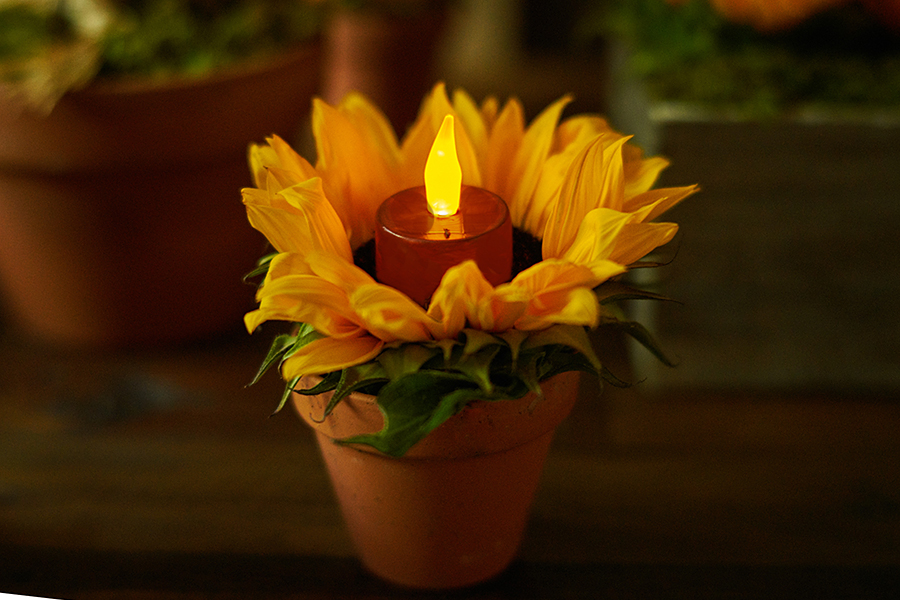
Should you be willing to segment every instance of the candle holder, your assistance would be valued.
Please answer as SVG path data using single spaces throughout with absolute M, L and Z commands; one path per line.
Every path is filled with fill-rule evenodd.
M 430 214 L 427 207 L 425 185 L 399 192 L 385 201 L 377 212 L 377 227 L 375 232 L 376 274 L 378 281 L 404 292 L 419 304 L 426 306 L 447 269 L 468 260 L 474 260 L 489 283 L 499 285 L 510 280 L 512 271 L 512 227 L 508 207 L 500 197 L 481 188 L 466 185 L 461 189 L 460 209 L 457 214 L 444 218 Z
M 648 157 L 596 114 L 560 119 L 569 97 L 556 101 L 526 126 L 521 104 L 513 98 L 501 106 L 493 97 L 479 105 L 460 89 L 450 98 L 441 83 L 424 100 L 419 116 L 402 140 L 397 139 L 384 115 L 362 95 L 350 94 L 336 107 L 314 100 L 312 121 L 318 159 L 313 166 L 276 135 L 250 149 L 250 163 L 256 186 L 242 191 L 250 223 L 267 237 L 275 251 L 259 261 L 259 308 L 247 314 L 244 322 L 251 333 L 267 320 L 288 322 L 290 330 L 277 336 L 254 381 L 275 366 L 287 383 L 276 413 L 290 400 L 315 431 L 346 519 L 365 565 L 376 575 L 403 585 L 427 589 L 467 586 L 498 574 L 513 559 L 554 429 L 573 406 L 577 371 L 617 385 L 626 385 L 599 361 L 587 333 L 593 327 L 616 328 L 637 339 L 666 364 L 671 364 L 645 327 L 626 318 L 617 304 L 622 300 L 663 298 L 625 284 L 621 276 L 635 266 L 652 267 L 645 255 L 674 238 L 678 225 L 654 221 L 659 215 L 696 191 L 696 186 L 651 189 L 667 161 Z M 448 268 L 439 249 L 428 260 L 399 269 L 401 279 L 426 285 L 426 297 L 412 297 L 377 265 L 379 252 L 402 264 L 406 246 L 376 245 L 380 226 L 402 223 L 403 211 L 391 199 L 419 196 L 440 130 L 455 146 L 462 205 L 469 190 L 479 189 L 508 208 L 512 263 L 492 274 L 491 255 L 454 257 Z M 432 293 L 428 279 L 438 270 L 442 274 Z M 435 245 L 454 241 L 448 237 L 430 236 Z M 497 548 L 490 557 L 476 548 Z M 497 513 L 475 514 L 490 505 Z M 415 231 L 442 231 L 419 225 Z

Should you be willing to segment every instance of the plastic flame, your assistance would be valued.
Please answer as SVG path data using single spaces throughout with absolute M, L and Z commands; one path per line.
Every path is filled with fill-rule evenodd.
M 430 211 L 435 216 L 444 217 L 456 214 L 459 209 L 462 173 L 457 154 L 454 133 L 454 117 L 448 113 L 444 119 L 433 144 L 426 162 L 424 173 L 427 203 Z

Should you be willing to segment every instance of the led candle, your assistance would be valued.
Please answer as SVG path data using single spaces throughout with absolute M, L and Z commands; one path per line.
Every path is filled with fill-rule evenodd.
M 448 268 L 470 259 L 474 260 L 488 281 L 494 285 L 508 281 L 511 275 L 512 263 L 512 228 L 508 207 L 500 197 L 482 188 L 461 184 L 461 172 L 455 148 L 452 115 L 446 115 L 429 154 L 425 169 L 425 185 L 401 191 L 387 199 L 377 210 L 375 240 L 376 277 L 380 282 L 398 289 L 425 307 Z

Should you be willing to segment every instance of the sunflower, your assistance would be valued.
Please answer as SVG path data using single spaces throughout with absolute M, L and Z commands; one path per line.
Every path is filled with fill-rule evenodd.
M 246 327 L 251 333 L 267 320 L 295 323 L 291 332 L 277 337 L 258 375 L 277 363 L 287 384 L 280 408 L 303 376 L 320 375 L 323 380 L 305 394 L 335 389 L 331 407 L 354 390 L 376 394 L 387 424 L 380 433 L 346 440 L 370 444 L 389 454 L 400 454 L 472 399 L 496 400 L 520 397 L 530 390 L 540 393 L 540 381 L 564 370 L 585 370 L 611 377 L 594 355 L 586 331 L 602 322 L 620 323 L 641 341 L 650 342 L 645 330 L 623 319 L 614 302 L 624 297 L 651 296 L 623 286 L 617 277 L 676 234 L 677 224 L 654 221 L 659 215 L 697 190 L 696 186 L 651 189 L 667 160 L 647 157 L 598 115 L 581 115 L 560 120 L 570 97 L 561 98 L 526 125 L 522 103 L 512 98 L 502 105 L 492 97 L 479 105 L 461 89 L 449 96 L 444 85 L 438 83 L 423 101 L 418 117 L 400 141 L 384 115 L 361 94 L 351 93 L 335 107 L 315 98 L 311 117 L 318 161 L 313 166 L 276 135 L 248 150 L 255 186 L 241 191 L 251 225 L 264 234 L 276 252 L 262 259 L 259 274 L 266 273 L 257 293 L 259 307 L 245 316 Z M 445 115 L 452 115 L 463 184 L 487 189 L 506 200 L 517 236 L 541 258 L 521 267 L 509 282 L 491 286 L 472 260 L 448 269 L 426 307 L 375 279 L 362 258 L 374 237 L 376 210 L 384 200 L 399 191 L 424 184 L 425 162 Z

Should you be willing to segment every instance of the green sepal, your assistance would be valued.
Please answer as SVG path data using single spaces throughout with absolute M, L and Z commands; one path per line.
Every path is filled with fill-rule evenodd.
M 276 363 L 280 364 L 305 345 L 322 337 L 309 324 L 299 323 L 292 334 L 281 334 L 275 337 L 264 360 L 248 386 L 254 384 Z
M 600 304 L 606 305 L 629 300 L 648 299 L 661 301 L 676 302 L 675 300 L 659 294 L 635 288 L 616 280 L 609 280 L 599 286 L 594 290 Z
M 569 325 L 555 325 L 533 334 L 523 343 L 525 348 L 560 345 L 571 348 L 584 356 L 598 373 L 603 369 L 602 365 L 594 350 L 586 331 L 583 326 Z
M 276 408 L 270 416 L 273 416 L 282 410 L 291 394 L 294 390 L 300 380 L 299 375 L 287 383 L 281 397 L 280 401 Z
M 501 344 L 492 335 L 493 343 L 489 345 L 481 345 L 477 351 L 473 353 L 465 353 L 457 363 L 453 365 L 454 369 L 467 376 L 468 379 L 478 384 L 479 388 L 486 394 L 491 394 L 493 390 L 491 365 L 501 348 Z
M 342 376 L 342 371 L 336 371 L 325 375 L 324 375 L 320 381 L 316 383 L 313 387 L 309 388 L 294 389 L 297 393 L 305 395 L 316 395 L 334 390 L 337 386 Z
M 340 372 L 340 377 L 323 415 L 323 419 L 329 415 L 342 400 L 355 391 L 367 388 L 372 385 L 386 382 L 390 379 L 381 364 L 377 362 L 372 362 L 347 368 Z
M 498 334 L 496 335 L 505 341 L 509 348 L 511 353 L 511 368 L 514 372 L 516 370 L 521 347 L 524 342 L 528 337 L 528 333 L 519 330 L 511 329 Z
M 440 353 L 441 349 L 414 343 L 406 343 L 394 348 L 386 349 L 380 353 L 376 360 L 382 367 L 388 379 L 396 379 L 406 374 L 416 372 L 426 363 Z
M 649 351 L 661 362 L 669 367 L 673 367 L 677 366 L 677 362 L 668 357 L 660 345 L 655 339 L 648 329 L 641 324 L 635 321 L 621 320 L 615 320 L 608 323 L 613 325 L 627 334 L 643 346 Z
M 264 256 L 259 259 L 258 260 L 254 269 L 245 275 L 243 278 L 244 283 L 251 283 L 251 280 L 267 275 L 272 259 L 279 253 L 275 252 Z
M 252 385 L 258 382 L 263 375 L 277 362 L 281 361 L 283 355 L 296 343 L 296 336 L 291 334 L 282 334 L 275 337 L 266 356 L 255 375 L 248 385 Z

